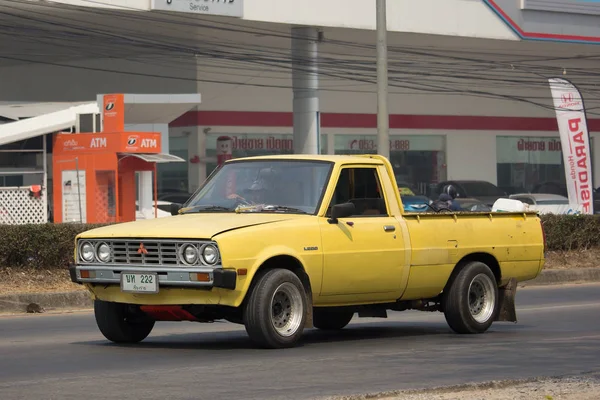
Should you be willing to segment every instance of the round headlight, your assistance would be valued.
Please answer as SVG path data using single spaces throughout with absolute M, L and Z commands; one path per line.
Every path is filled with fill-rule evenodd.
M 218 252 L 217 248 L 213 245 L 208 245 L 204 247 L 203 254 L 204 261 L 208 264 L 215 264 L 218 258 Z
M 81 257 L 85 262 L 89 262 L 93 261 L 94 257 L 94 247 L 89 242 L 85 242 L 81 247 Z
M 97 255 L 99 260 L 103 262 L 108 262 L 110 259 L 111 252 L 110 251 L 110 247 L 105 243 L 103 243 L 98 246 Z
M 182 254 L 184 259 L 186 263 L 191 264 L 195 264 L 198 259 L 198 252 L 197 248 L 193 245 L 186 245 L 183 249 Z

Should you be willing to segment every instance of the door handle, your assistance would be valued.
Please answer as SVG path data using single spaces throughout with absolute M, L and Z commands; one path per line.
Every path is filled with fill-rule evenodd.
M 395 231 L 395 227 L 391 225 L 386 225 L 383 227 L 385 232 L 391 232 Z

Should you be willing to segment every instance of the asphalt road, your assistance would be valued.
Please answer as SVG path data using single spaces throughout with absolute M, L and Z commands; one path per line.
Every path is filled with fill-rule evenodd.
M 561 375 L 600 370 L 600 284 L 520 289 L 517 294 L 518 324 L 496 323 L 488 333 L 481 335 L 456 335 L 450 331 L 440 313 L 408 312 L 391 314 L 387 320 L 355 318 L 344 331 L 332 335 L 309 329 L 301 347 L 283 350 L 262 350 L 253 348 L 241 326 L 231 324 L 159 323 L 147 341 L 135 346 L 118 346 L 105 341 L 97 329 L 92 314 L 88 312 L 52 315 L 46 314 L 0 317 L 0 400 L 25 399 L 212 399 L 305 399 L 341 394 L 351 394 L 504 379 L 528 378 L 543 375 Z

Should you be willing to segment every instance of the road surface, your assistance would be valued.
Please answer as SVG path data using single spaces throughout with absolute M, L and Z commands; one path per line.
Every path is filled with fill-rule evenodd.
M 579 373 L 600 370 L 600 284 L 520 289 L 517 295 L 519 324 L 497 323 L 484 335 L 456 335 L 449 330 L 441 313 L 408 312 L 391 314 L 389 319 L 354 319 L 346 329 L 334 334 L 308 330 L 301 347 L 283 350 L 264 350 L 253 348 L 241 326 L 227 323 L 202 324 L 190 323 L 158 323 L 153 332 L 142 344 L 131 346 L 119 346 L 106 341 L 97 330 L 92 313 L 44 314 L 0 317 L 0 399 L 75 399 L 79 400 L 112 399 L 309 399 L 340 394 L 350 394 L 456 384 L 481 381 Z

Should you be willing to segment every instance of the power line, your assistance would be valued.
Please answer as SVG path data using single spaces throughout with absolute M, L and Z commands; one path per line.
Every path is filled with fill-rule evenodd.
M 461 95 L 518 101 L 549 109 L 554 107 L 531 100 L 534 96 L 513 96 L 481 89 L 467 89 L 475 82 L 485 87 L 508 88 L 512 86 L 547 89 L 547 79 L 540 79 L 544 74 L 533 69 L 553 68 L 534 65 L 519 65 L 508 70 L 506 61 L 485 60 L 456 55 L 443 55 L 413 47 L 408 49 L 391 47 L 389 52 L 399 55 L 404 61 L 390 57 L 390 86 L 430 94 Z M 284 73 L 292 69 L 288 49 L 259 46 L 224 45 L 213 41 L 200 48 L 188 46 L 163 40 L 157 41 L 107 33 L 110 27 L 105 24 L 104 31 L 96 29 L 92 30 L 71 24 L 58 23 L 39 18 L 25 17 L 33 22 L 50 24 L 55 30 L 47 30 L 48 36 L 61 37 L 65 41 L 85 47 L 102 37 L 112 39 L 104 46 L 104 50 L 113 50 L 114 46 L 121 46 L 123 51 L 133 47 L 145 49 L 147 53 L 158 51 L 169 52 L 164 56 L 172 58 L 172 54 L 195 55 L 204 60 L 209 59 L 212 66 L 234 70 L 248 71 L 248 64 L 256 65 L 255 70 L 264 71 L 267 66 L 270 71 Z M 322 79 L 345 81 L 364 84 L 373 84 L 375 71 L 373 63 L 354 54 L 321 52 L 319 67 Z M 54 62 L 35 60 L 23 57 L 2 56 L 2 58 L 23 62 L 32 62 L 68 68 L 75 68 L 114 73 L 209 83 L 279 88 L 289 88 L 289 85 L 258 84 L 249 82 L 229 81 L 142 73 L 72 65 Z M 368 50 L 369 46 L 349 42 L 331 41 L 343 47 Z M 261 32 L 279 37 L 290 37 L 274 31 L 255 29 L 251 33 Z M 582 92 L 595 91 L 597 82 L 580 86 Z M 38 29 L 26 36 L 35 41 L 43 31 Z M 233 29 L 213 26 L 207 29 L 232 31 Z M 515 74 L 508 71 L 516 71 L 521 75 L 511 79 L 507 78 Z M 166 24 L 174 24 L 173 20 L 160 20 Z M 575 74 L 583 74 L 588 72 L 576 69 Z M 245 78 L 253 78 L 245 74 L 236 74 Z M 128 56 L 129 62 L 140 62 Z M 536 80 L 527 76 L 537 74 Z M 153 20 L 147 16 L 143 16 L 146 21 Z M 549 101 L 551 97 L 538 97 Z M 437 60 L 427 63 L 427 58 Z M 179 19 L 198 20 L 189 17 Z M 448 51 L 439 48 L 438 53 Z M 172 61 L 167 59 L 163 67 Z M 24 17 L 13 14 L 16 19 Z M 13 32 L 20 27 L 11 27 Z M 237 32 L 248 32 L 238 28 Z M 195 64 L 189 71 L 197 69 Z M 135 15 L 135 19 L 140 19 L 140 15 Z M 96 49 L 91 54 L 99 54 Z M 90 9 L 95 15 L 97 10 Z M 408 60 L 407 55 L 415 58 Z M 464 90 L 459 86 L 468 86 Z M 173 40 L 173 36 L 165 36 Z

